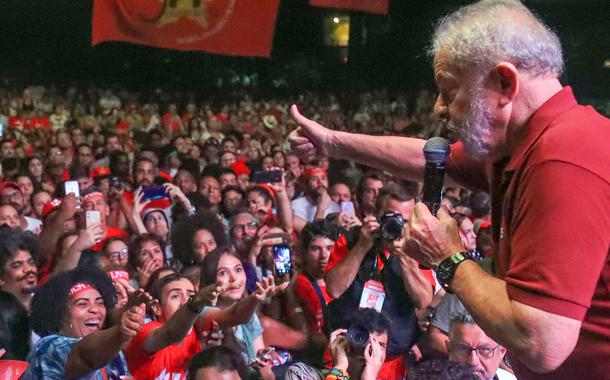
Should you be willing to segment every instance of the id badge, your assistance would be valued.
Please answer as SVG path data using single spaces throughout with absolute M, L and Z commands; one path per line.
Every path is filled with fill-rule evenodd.
M 381 312 L 383 304 L 385 297 L 385 293 L 383 285 L 380 281 L 370 280 L 365 283 L 361 297 L 360 301 L 359 308 L 374 308 L 377 312 Z

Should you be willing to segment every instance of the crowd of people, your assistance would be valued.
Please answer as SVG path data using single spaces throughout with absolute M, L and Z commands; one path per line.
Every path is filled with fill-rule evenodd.
M 2 173 L 0 216 L 0 285 L 5 303 L 0 343 L 4 359 L 22 361 L 23 379 L 78 378 L 117 378 L 129 375 L 136 379 L 219 378 L 218 371 L 239 378 L 331 379 L 349 375 L 354 379 L 402 379 L 416 371 L 420 362 L 435 358 L 464 364 L 491 379 L 499 369 L 505 351 L 485 335 L 475 351 L 467 352 L 466 335 L 478 327 L 463 310 L 453 330 L 449 326 L 454 315 L 447 312 L 437 328 L 435 308 L 444 296 L 431 270 L 422 269 L 402 252 L 403 229 L 419 196 L 419 186 L 365 166 L 321 156 L 306 164 L 290 152 L 287 136 L 296 126 L 287 113 L 288 104 L 296 101 L 322 121 L 338 128 L 381 134 L 391 133 L 424 137 L 445 132 L 430 111 L 433 93 L 423 90 L 412 101 L 407 94 L 370 93 L 349 102 L 332 95 L 297 96 L 293 99 L 256 99 L 248 95 L 214 104 L 178 101 L 161 92 L 146 98 L 126 91 L 30 86 L 3 92 L 1 157 Z M 447 188 L 445 202 L 459 222 L 466 246 L 481 257 L 490 254 L 489 195 Z M 399 223 L 398 236 L 382 238 L 383 223 Z M 374 301 L 376 282 L 385 286 L 385 300 Z M 350 328 L 367 332 L 361 343 L 352 341 Z

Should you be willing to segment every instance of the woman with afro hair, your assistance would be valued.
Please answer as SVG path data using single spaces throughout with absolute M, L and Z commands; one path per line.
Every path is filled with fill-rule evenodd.
M 31 327 L 41 338 L 34 346 L 27 358 L 30 366 L 21 379 L 26 380 L 46 379 L 44 380 L 76 379 L 99 380 L 128 375 L 126 364 L 120 352 L 121 346 L 137 334 L 144 322 L 144 305 L 134 306 L 122 314 L 120 324 L 104 329 L 107 315 L 115 305 L 116 293 L 110 278 L 103 272 L 97 269 L 77 269 L 62 273 L 52 278 L 38 289 L 32 301 L 31 320 Z

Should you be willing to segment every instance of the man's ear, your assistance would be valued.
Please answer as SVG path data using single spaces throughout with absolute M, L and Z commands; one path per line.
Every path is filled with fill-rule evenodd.
M 497 92 L 499 93 L 499 105 L 504 106 L 512 102 L 518 93 L 519 91 L 519 73 L 516 67 L 512 63 L 506 62 L 501 62 L 494 67 L 493 76 L 496 82 L 495 84 Z
M 448 352 L 451 351 L 450 348 L 450 341 L 448 338 L 445 342 L 445 346 L 446 346 Z

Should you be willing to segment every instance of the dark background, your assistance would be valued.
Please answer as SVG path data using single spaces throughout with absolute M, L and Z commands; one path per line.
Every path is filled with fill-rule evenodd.
M 389 16 L 352 13 L 352 36 L 348 63 L 342 62 L 340 49 L 322 46 L 322 19 L 324 15 L 344 14 L 348 12 L 308 6 L 308 0 L 282 0 L 278 16 L 271 59 L 230 57 L 194 52 L 178 52 L 128 44 L 111 42 L 92 47 L 90 41 L 93 0 L 2 0 L 0 7 L 0 41 L 1 47 L 0 76 L 18 79 L 24 83 L 44 82 L 126 86 L 141 89 L 160 87 L 176 90 L 203 90 L 214 86 L 216 78 L 229 68 L 238 73 L 258 73 L 258 87 L 272 89 L 272 80 L 285 76 L 290 90 L 297 91 L 307 88 L 337 88 L 353 90 L 372 88 L 416 88 L 421 85 L 433 86 L 431 63 L 425 52 L 435 20 L 467 1 L 429 0 L 390 0 Z M 609 0 L 531 0 L 524 3 L 537 12 L 559 35 L 564 47 L 567 79 L 581 97 L 609 97 L 610 69 L 603 68 L 603 61 L 610 58 Z M 362 45 L 363 37 L 358 32 L 366 28 L 366 43 Z

